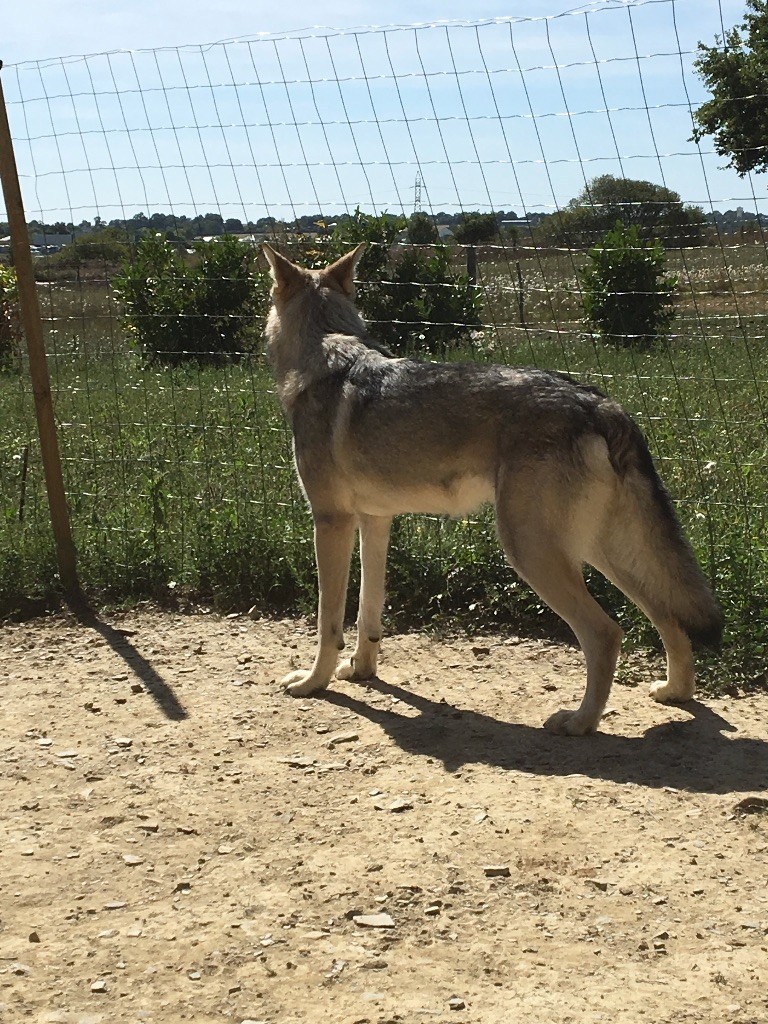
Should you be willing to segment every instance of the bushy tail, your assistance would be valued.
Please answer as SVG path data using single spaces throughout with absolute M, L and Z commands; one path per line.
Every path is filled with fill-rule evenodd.
M 621 515 L 617 517 L 615 528 L 610 530 L 611 565 L 620 564 L 625 580 L 629 575 L 633 587 L 650 614 L 673 618 L 694 644 L 719 649 L 723 628 L 723 612 L 702 572 L 692 548 L 682 529 L 671 498 L 656 470 L 646 441 L 639 427 L 619 405 L 607 400 L 598 410 L 599 429 L 608 444 L 609 457 L 614 470 L 623 483 Z

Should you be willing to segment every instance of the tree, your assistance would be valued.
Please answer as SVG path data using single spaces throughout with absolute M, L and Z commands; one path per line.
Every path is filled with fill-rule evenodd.
M 701 231 L 706 222 L 703 212 L 699 207 L 684 205 L 678 192 L 648 181 L 622 178 L 607 174 L 593 178 L 577 196 L 570 200 L 565 209 L 550 218 L 548 228 L 555 243 L 576 247 L 591 245 L 618 222 L 627 228 L 635 226 L 641 238 L 663 238 L 670 244 L 698 244 L 701 240 Z
M 467 278 L 451 269 L 451 248 L 438 243 L 425 250 L 414 247 L 395 247 L 395 239 L 407 224 L 404 219 L 385 214 L 373 217 L 357 210 L 354 214 L 340 219 L 329 240 L 306 250 L 300 255 L 304 262 L 319 267 L 340 256 L 362 241 L 369 243 L 358 265 L 357 302 L 374 338 L 396 353 L 441 352 L 455 345 L 481 324 L 479 291 L 469 284 Z
M 589 263 L 579 274 L 584 296 L 583 300 L 587 323 L 607 342 L 617 347 L 634 347 L 647 348 L 666 333 L 674 315 L 672 300 L 678 282 L 676 277 L 665 273 L 666 254 L 658 239 L 651 244 L 641 239 L 637 226 L 626 227 L 618 220 L 614 228 L 606 234 L 600 243 L 589 251 Z
M 417 211 L 410 218 L 408 222 L 408 238 L 411 243 L 417 245 L 435 244 L 439 239 L 438 232 L 432 217 L 422 211 Z
M 123 304 L 124 319 L 135 346 L 146 362 L 173 365 L 186 361 L 217 365 L 234 360 L 256 347 L 258 340 L 257 322 L 266 310 L 268 293 L 267 275 L 256 268 L 257 252 L 253 247 L 230 236 L 195 245 L 196 259 L 191 261 L 162 235 L 151 235 L 140 240 L 134 256 L 126 261 L 121 274 L 114 282 L 116 294 Z
M 462 214 L 461 222 L 454 229 L 454 238 L 460 245 L 475 245 L 490 242 L 498 237 L 498 226 L 495 214 L 482 214 L 478 212 Z
M 768 0 L 746 0 L 747 12 L 741 25 L 725 32 L 723 39 L 716 37 L 717 45 L 711 47 L 699 42 L 699 57 L 694 63 L 694 68 L 712 94 L 712 99 L 704 103 L 694 114 L 696 124 L 692 138 L 698 143 L 705 135 L 712 135 L 716 151 L 721 155 L 729 157 L 729 164 L 742 176 L 750 171 L 763 172 L 768 169 L 768 105 L 765 98 L 768 91 Z

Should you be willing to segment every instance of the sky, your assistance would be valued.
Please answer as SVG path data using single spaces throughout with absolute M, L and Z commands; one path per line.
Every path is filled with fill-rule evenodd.
M 466 4 L 395 0 L 387 4 L 328 2 L 318 6 L 269 4 L 245 0 L 79 1 L 77 19 L 61 0 L 36 0 L 34 7 L 8 2 L 2 16 L 2 79 L 28 218 L 71 221 L 118 218 L 159 211 L 189 215 L 213 211 L 244 220 L 318 213 L 327 218 L 356 208 L 410 214 L 418 198 L 427 212 L 479 209 L 550 212 L 562 207 L 595 175 L 608 173 L 665 184 L 705 210 L 741 207 L 767 210 L 765 178 L 735 176 L 706 139 L 698 148 L 691 140 L 691 112 L 708 97 L 692 68 L 697 42 L 714 43 L 716 34 L 742 20 L 745 5 L 737 0 L 516 0 L 504 6 L 493 2 Z

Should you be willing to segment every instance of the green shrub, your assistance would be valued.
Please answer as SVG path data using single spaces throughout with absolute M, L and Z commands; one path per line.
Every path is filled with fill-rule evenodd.
M 457 345 L 480 326 L 480 292 L 470 284 L 466 275 L 456 272 L 451 266 L 451 250 L 445 245 L 435 245 L 425 249 L 395 246 L 397 236 L 406 226 L 405 219 L 386 216 L 370 216 L 356 210 L 355 215 L 338 224 L 328 242 L 305 253 L 300 258 L 309 259 L 314 266 L 322 266 L 364 240 L 368 246 L 358 266 L 357 302 L 375 338 L 398 354 L 439 353 Z
M 436 243 L 440 240 L 437 229 L 435 225 L 434 218 L 421 211 L 417 211 L 408 219 L 408 238 L 411 243 L 415 245 L 428 245 Z
M 141 240 L 114 283 L 116 293 L 123 306 L 124 319 L 136 347 L 146 362 L 173 365 L 189 360 L 204 364 L 220 364 L 240 357 L 256 347 L 266 309 L 268 286 L 266 274 L 256 268 L 257 251 L 251 246 L 231 237 L 196 243 L 192 259 L 161 234 Z
M 637 226 L 626 227 L 618 220 L 613 230 L 607 232 L 600 243 L 588 251 L 589 264 L 579 273 L 587 323 L 606 341 L 618 347 L 649 347 L 667 332 L 674 316 L 672 298 L 678 282 L 676 276 L 665 274 L 666 254 L 659 240 L 652 243 L 641 240 Z
M 7 370 L 17 364 L 21 337 L 21 326 L 18 299 L 18 288 L 15 270 L 9 266 L 0 263 L 0 370 Z

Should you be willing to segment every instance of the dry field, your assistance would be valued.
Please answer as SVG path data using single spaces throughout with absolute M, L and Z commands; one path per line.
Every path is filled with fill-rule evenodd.
M 139 612 L 83 624 L 63 616 L 4 626 L 0 635 L 3 713 L 0 717 L 0 1020 L 5 1024 L 162 1024 L 179 1021 L 284 1024 L 509 1024 L 513 1022 L 764 1022 L 768 1017 L 767 695 L 709 700 L 670 710 L 645 696 L 651 664 L 637 655 L 625 674 L 638 686 L 617 686 L 600 735 L 584 739 L 553 738 L 539 727 L 548 713 L 581 697 L 581 668 L 573 649 L 513 637 L 437 640 L 411 634 L 387 639 L 380 678 L 369 685 L 339 683 L 322 699 L 294 701 L 282 696 L 276 679 L 309 657 L 313 634 L 306 623 Z

